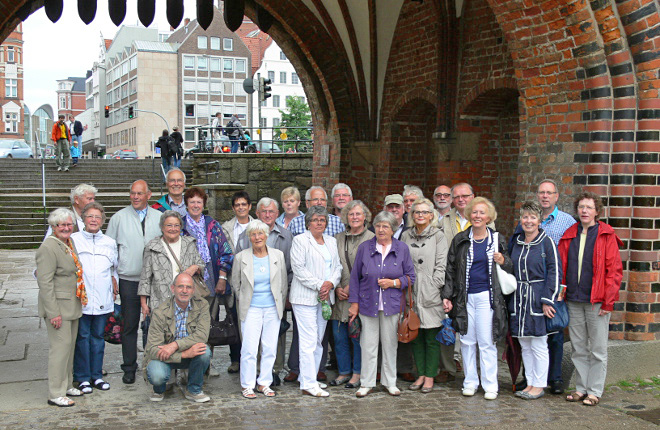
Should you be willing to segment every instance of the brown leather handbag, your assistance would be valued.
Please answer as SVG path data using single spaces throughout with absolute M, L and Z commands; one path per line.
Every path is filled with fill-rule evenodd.
M 408 287 L 408 295 L 410 306 L 406 308 L 406 302 L 405 295 L 402 294 L 400 318 L 397 331 L 398 341 L 404 343 L 410 343 L 417 337 L 421 322 L 418 315 L 413 311 L 412 285 L 408 276 L 407 277 L 409 286 Z

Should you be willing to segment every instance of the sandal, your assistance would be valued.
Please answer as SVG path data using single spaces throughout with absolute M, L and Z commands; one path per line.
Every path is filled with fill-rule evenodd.
M 48 404 L 60 407 L 71 407 L 75 405 L 75 402 L 68 398 L 69 397 L 61 396 L 63 397 L 59 397 L 52 399 L 48 399 Z
M 93 383 L 94 388 L 104 391 L 106 391 L 110 389 L 110 385 L 102 379 L 98 379 Z M 83 392 L 85 392 L 84 389 Z
M 588 395 L 583 401 L 582 403 L 585 405 L 590 406 L 595 406 L 599 404 L 599 398 L 593 395 Z
M 262 386 L 264 387 L 257 386 L 257 391 L 263 394 L 267 397 L 274 397 L 276 396 L 276 392 L 272 390 L 269 386 Z
M 579 402 L 584 400 L 587 396 L 587 394 L 583 394 L 577 391 L 575 391 L 566 396 L 566 401 L 571 402 Z
M 85 394 L 89 394 L 92 393 L 93 390 L 89 382 L 90 381 L 84 381 L 79 384 L 78 388 L 81 392 Z
M 250 399 L 254 399 L 257 397 L 252 388 L 244 388 L 241 393 L 244 398 Z
M 347 376 L 340 378 L 339 377 L 333 380 L 328 384 L 331 386 L 336 386 L 343 385 L 349 382 L 351 378 L 350 374 L 349 376 Z

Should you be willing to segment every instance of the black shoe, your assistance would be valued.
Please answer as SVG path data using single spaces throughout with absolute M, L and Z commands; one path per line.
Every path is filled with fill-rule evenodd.
M 360 380 L 359 380 L 354 383 L 351 383 L 349 382 L 343 387 L 351 389 L 356 388 L 360 388 L 361 383 Z
M 564 392 L 564 390 L 563 381 L 552 381 L 550 384 L 550 393 L 557 395 L 565 393 Z
M 128 384 L 133 384 L 135 381 L 135 372 L 125 372 L 122 378 L 123 383 Z
M 523 378 L 521 381 L 514 384 L 514 392 L 523 390 L 528 386 L 527 381 L 523 376 Z
M 272 374 L 273 380 L 271 386 L 280 386 L 281 384 L 281 380 L 278 374 L 273 372 Z

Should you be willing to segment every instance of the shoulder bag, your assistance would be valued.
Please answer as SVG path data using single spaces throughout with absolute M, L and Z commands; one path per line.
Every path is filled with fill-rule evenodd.
M 210 292 L 207 287 L 202 276 L 198 273 L 195 273 L 192 277 L 194 285 L 194 289 L 195 293 L 200 297 L 205 298 L 210 296 Z M 179 268 L 179 273 L 183 273 L 184 269 L 182 265 L 167 241 L 163 240 L 167 247 L 170 253 L 173 257 Z
M 493 261 L 493 265 L 495 266 L 500 287 L 503 295 L 509 295 L 514 293 L 517 289 L 518 284 L 517 280 L 514 275 L 508 273 L 502 269 L 500 265 Z M 495 248 L 494 252 L 498 252 L 499 242 L 499 233 L 495 232 L 493 235 L 493 239 L 495 244 Z
M 211 302 L 211 306 L 210 310 L 211 314 L 211 324 L 209 332 L 208 344 L 211 346 L 232 345 L 240 342 L 238 327 L 230 310 L 227 305 L 226 298 L 223 302 L 225 308 L 226 316 L 223 321 L 218 321 L 219 310 L 221 297 L 216 295 Z
M 398 341 L 404 343 L 411 343 L 418 335 L 418 331 L 421 325 L 421 322 L 418 315 L 414 312 L 413 307 L 412 287 L 409 276 L 406 276 L 408 280 L 408 295 L 410 306 L 406 308 L 406 300 L 405 295 L 402 295 L 401 302 L 401 310 L 400 314 L 401 316 L 399 321 L 397 333 Z
M 569 316 L 566 304 L 563 298 L 563 292 L 560 284 L 560 290 L 557 295 L 557 299 L 552 306 L 555 310 L 555 314 L 553 318 L 545 317 L 546 327 L 546 332 L 550 334 L 562 331 L 569 325 Z M 545 255 L 546 257 L 544 242 L 541 240 L 541 245 L 544 273 L 544 280 L 547 276 L 547 273 Z M 562 298 L 562 300 L 558 299 Z

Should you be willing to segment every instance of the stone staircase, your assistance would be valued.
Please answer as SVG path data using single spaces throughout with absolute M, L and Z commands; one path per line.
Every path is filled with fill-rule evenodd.
M 57 172 L 54 160 L 45 160 L 44 166 L 46 191 L 45 196 L 46 208 L 44 212 L 42 185 L 42 165 L 41 160 L 0 159 L 0 218 L 0 249 L 20 249 L 35 248 L 39 246 L 47 228 L 45 216 L 57 207 L 70 207 L 70 189 L 83 182 L 94 185 L 99 191 L 97 201 L 104 205 L 108 219 L 116 212 L 129 204 L 128 190 L 134 180 L 143 179 L 147 181 L 153 193 L 151 204 L 167 191 L 162 179 L 160 160 L 110 160 L 98 159 L 80 160 L 79 165 L 68 172 Z M 188 184 L 192 183 L 192 160 L 183 160 L 182 169 L 186 174 Z

